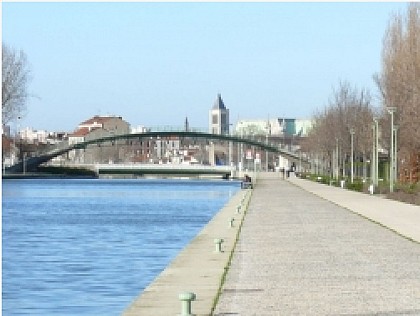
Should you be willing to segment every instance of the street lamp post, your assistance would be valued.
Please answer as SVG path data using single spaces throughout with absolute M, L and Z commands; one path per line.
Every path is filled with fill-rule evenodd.
M 241 142 L 240 145 L 240 170 L 241 172 L 244 168 L 243 155 L 244 155 L 243 148 L 243 142 Z M 243 133 L 243 127 L 242 127 L 240 132 L 240 136 L 243 141 L 244 136 Z
M 374 118 L 375 130 L 375 167 L 374 165 L 375 170 L 375 174 L 374 185 L 377 186 L 378 186 L 379 174 L 379 140 L 378 142 L 379 136 L 379 122 L 377 118 Z
M 399 127 L 398 125 L 394 125 L 394 181 L 397 181 L 398 177 L 398 162 L 397 155 L 398 157 L 397 137 L 397 132 Z
M 390 192 L 394 192 L 394 112 L 396 112 L 396 107 L 387 107 L 388 112 L 391 116 L 391 130 L 390 159 L 389 177 L 390 187 Z
M 372 149 L 371 168 L 371 182 L 373 186 L 375 186 L 376 170 L 376 155 L 375 151 L 376 147 L 376 142 L 375 138 L 376 132 L 375 124 L 373 121 L 372 128 Z
M 335 178 L 338 179 L 339 177 L 339 155 L 338 142 L 338 138 L 334 139 L 336 140 L 335 159 L 335 167 L 334 165 L 335 171 Z
M 302 153 L 300 149 L 299 152 L 299 175 L 302 171 Z
M 268 171 L 268 158 L 269 156 L 267 148 L 265 152 L 266 153 L 265 162 L 265 169 L 267 173 Z M 266 144 L 268 147 L 268 134 L 266 134 Z
M 237 165 L 237 170 L 240 171 L 240 154 L 241 156 L 240 147 L 240 142 L 238 142 L 237 145 L 237 157 L 236 161 Z
M 228 157 L 229 161 L 229 166 L 232 167 L 233 163 L 233 144 L 231 140 L 229 140 L 229 147 L 228 151 L 229 159 Z M 232 137 L 232 132 L 230 128 L 229 129 L 228 133 L 230 137 L 231 135 Z M 230 123 L 229 126 L 229 127 L 234 125 Z
M 354 179 L 354 134 L 355 132 L 353 128 L 350 129 L 351 143 L 351 183 L 353 183 Z
M 267 126 L 268 130 L 266 135 L 266 139 L 267 147 L 269 143 L 269 139 L 271 136 L 271 124 L 269 119 L 269 115 L 268 114 Z M 266 170 L 268 173 L 269 169 L 269 153 L 267 149 L 266 151 Z

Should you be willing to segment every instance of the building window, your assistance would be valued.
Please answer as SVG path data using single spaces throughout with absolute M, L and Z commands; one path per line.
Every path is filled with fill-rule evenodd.
M 226 125 L 227 124 L 226 115 L 225 113 L 221 113 L 221 123 L 222 125 Z
M 218 124 L 218 115 L 217 114 L 213 114 L 212 117 L 212 124 Z

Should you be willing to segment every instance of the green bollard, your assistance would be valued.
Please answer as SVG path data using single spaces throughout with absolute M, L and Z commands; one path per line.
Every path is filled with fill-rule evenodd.
M 235 219 L 233 218 L 231 218 L 229 222 L 229 226 L 230 228 L 234 227 L 233 224 L 233 223 Z
M 217 253 L 221 253 L 222 252 L 221 248 L 221 244 L 222 244 L 224 240 L 222 239 L 217 238 L 213 240 L 215 241 L 214 242 L 216 246 L 215 252 Z
M 189 292 L 185 292 L 180 294 L 179 295 L 179 300 L 181 300 L 181 305 L 182 303 L 181 310 L 181 316 L 193 316 L 193 314 L 191 312 L 191 302 L 195 300 L 196 299 L 196 295 L 193 293 Z

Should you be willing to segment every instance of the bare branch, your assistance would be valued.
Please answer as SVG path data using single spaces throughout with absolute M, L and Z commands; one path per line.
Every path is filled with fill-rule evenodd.
M 30 72 L 26 56 L 23 51 L 17 52 L 10 48 L 6 45 L 2 43 L 2 118 L 3 124 L 6 124 L 21 114 L 25 110 L 26 102 L 28 97 L 27 88 Z

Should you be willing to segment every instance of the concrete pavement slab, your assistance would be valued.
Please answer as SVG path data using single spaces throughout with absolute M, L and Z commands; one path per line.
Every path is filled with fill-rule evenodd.
M 410 239 L 420 242 L 420 206 L 413 205 L 376 196 L 348 190 L 332 186 L 321 184 L 311 181 L 290 176 L 289 181 L 305 190 L 354 212 L 380 224 Z
M 420 245 L 322 198 L 317 197 L 286 181 L 281 180 L 274 174 L 266 178 L 260 177 L 258 185 L 255 189 L 241 232 L 219 301 L 215 310 L 215 315 L 392 315 L 420 315 Z

